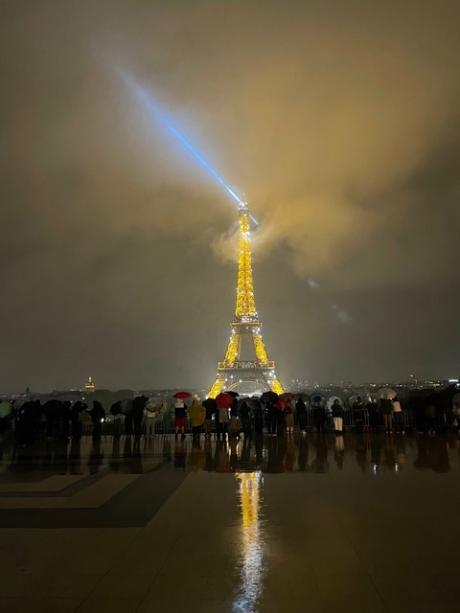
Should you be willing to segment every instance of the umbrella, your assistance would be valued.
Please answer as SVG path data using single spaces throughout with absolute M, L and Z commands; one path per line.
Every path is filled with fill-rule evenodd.
M 228 392 L 224 392 L 230 395 L 235 398 L 239 396 L 239 394 L 237 392 L 233 391 L 226 391 Z
M 116 401 L 112 406 L 110 410 L 110 413 L 115 416 L 116 415 L 122 414 L 122 405 L 121 401 Z
M 267 404 L 274 404 L 278 399 L 278 394 L 272 391 L 268 391 L 263 393 L 261 397 L 261 401 Z
M 215 411 L 216 407 L 217 409 L 217 404 L 215 399 L 213 398 L 206 398 L 202 403 L 202 405 L 206 408 L 204 409 L 208 409 L 211 411 Z
M 233 396 L 225 392 L 219 394 L 216 398 L 216 402 L 218 407 L 221 408 L 229 408 L 232 406 L 233 402 Z
M 276 402 L 275 405 L 276 408 L 281 410 L 285 410 L 286 409 L 286 405 L 287 403 L 285 398 L 283 398 L 279 397 Z
M 247 397 L 246 402 L 254 409 L 261 409 L 260 398 L 256 396 L 253 396 L 248 398 Z
M 348 405 L 351 407 L 360 399 L 361 404 L 365 404 L 369 402 L 373 402 L 373 401 L 372 397 L 368 394 L 367 393 L 365 394 L 357 395 L 353 395 L 349 397 L 348 398 Z
M 293 394 L 288 392 L 285 392 L 279 396 L 279 400 L 281 400 L 283 402 L 284 408 L 288 408 L 290 406 L 293 399 Z
M 181 392 L 176 392 L 173 396 L 174 398 L 183 400 L 188 398 L 191 397 L 191 393 L 184 391 L 179 391 Z
M 10 415 L 12 410 L 12 406 L 11 405 L 7 400 L 4 400 L 0 402 L 0 418 L 4 418 Z
M 324 401 L 324 396 L 320 394 L 314 394 L 311 398 L 311 402 L 317 404 L 318 404 Z
M 384 387 L 379 390 L 378 394 L 379 398 L 384 399 L 392 400 L 395 398 L 397 394 L 395 390 L 389 387 Z
M 133 403 L 133 402 L 132 398 L 128 398 L 123 400 L 121 405 L 122 409 L 122 413 L 125 414 L 125 415 L 130 413 L 132 409 Z
M 332 407 L 336 400 L 338 400 L 340 405 L 343 407 L 344 406 L 344 402 L 343 401 L 339 396 L 333 395 L 334 396 L 330 396 L 327 401 L 327 408 L 329 411 L 332 410 Z

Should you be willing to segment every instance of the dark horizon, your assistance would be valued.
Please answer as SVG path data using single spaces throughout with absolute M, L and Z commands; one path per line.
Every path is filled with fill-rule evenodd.
M 404 390 L 416 389 L 421 390 L 431 389 L 431 384 L 435 385 L 434 389 L 442 390 L 459 386 L 460 377 L 448 379 L 438 379 L 429 377 L 425 379 L 413 380 L 349 381 L 315 381 L 298 383 L 294 381 L 284 382 L 286 391 L 292 392 L 294 395 L 308 393 L 314 390 L 323 391 L 327 389 L 336 389 L 349 390 L 374 387 L 376 393 L 381 389 L 389 386 Z M 95 392 L 86 392 L 83 384 L 79 387 L 72 387 L 65 389 L 50 389 L 46 390 L 25 388 L 21 390 L 0 390 L 0 396 L 5 397 L 21 396 L 26 394 L 32 396 L 43 396 L 85 393 L 90 399 L 92 394 L 97 395 L 103 393 L 118 394 L 122 392 L 133 392 L 138 394 L 168 392 L 173 392 L 182 390 L 194 393 L 208 390 L 209 386 L 198 386 L 185 388 L 180 386 L 170 387 L 142 387 L 134 388 L 122 386 L 114 388 L 109 388 L 96 385 Z M 246 397 L 243 392 L 240 397 Z

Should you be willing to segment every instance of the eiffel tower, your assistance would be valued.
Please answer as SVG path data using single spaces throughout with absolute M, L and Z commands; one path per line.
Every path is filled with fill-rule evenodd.
M 218 362 L 216 379 L 209 390 L 208 396 L 214 398 L 222 391 L 239 389 L 242 393 L 250 393 L 271 390 L 277 393 L 283 393 L 283 388 L 276 374 L 274 361 L 268 359 L 267 353 L 261 332 L 261 324 L 255 305 L 250 238 L 250 215 L 246 203 L 239 206 L 238 275 L 236 302 L 233 321 L 231 325 L 231 333 L 223 362 Z

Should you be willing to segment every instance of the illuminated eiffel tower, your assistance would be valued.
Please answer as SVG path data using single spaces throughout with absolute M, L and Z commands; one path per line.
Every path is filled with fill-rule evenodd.
M 239 390 L 245 393 L 257 392 L 271 390 L 277 393 L 283 393 L 283 388 L 277 377 L 275 369 L 275 362 L 268 359 L 267 353 L 261 333 L 261 324 L 255 305 L 250 238 L 250 215 L 246 204 L 239 206 L 238 278 L 237 287 L 236 304 L 233 321 L 231 325 L 231 333 L 223 362 L 218 362 L 216 378 L 207 395 L 214 398 L 223 390 Z M 251 355 L 243 356 L 245 350 Z

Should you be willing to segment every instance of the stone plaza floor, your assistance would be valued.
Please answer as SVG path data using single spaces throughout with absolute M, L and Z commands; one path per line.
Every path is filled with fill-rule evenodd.
M 309 434 L 224 443 L 202 438 L 198 442 L 187 436 L 185 442 L 170 435 L 139 439 L 104 437 L 99 444 L 88 438 L 67 444 L 46 441 L 31 448 L 14 448 L 4 441 L 0 446 L 0 610 L 4 613 L 29 611 L 53 613 L 82 612 L 274 612 L 435 613 L 460 611 L 459 551 L 460 539 L 460 441 L 455 437 L 348 434 L 343 436 Z

